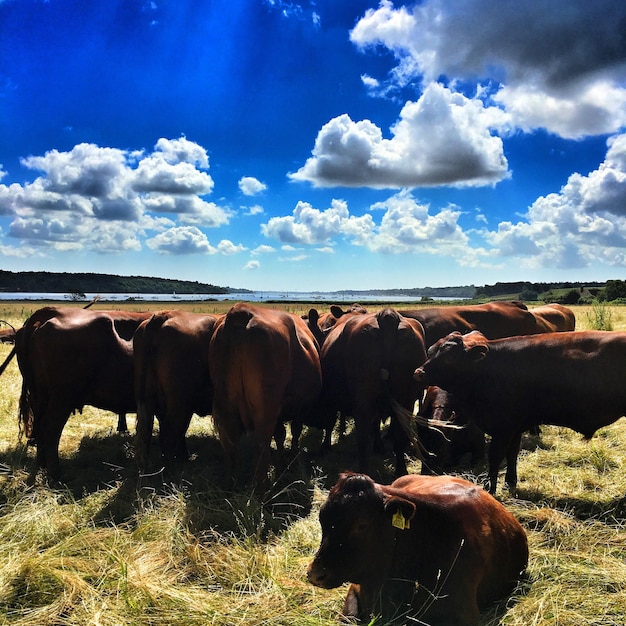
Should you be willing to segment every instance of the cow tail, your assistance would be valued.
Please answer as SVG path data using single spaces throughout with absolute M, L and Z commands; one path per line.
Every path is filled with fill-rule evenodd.
M 21 393 L 19 401 L 19 412 L 18 416 L 19 436 L 25 435 L 29 440 L 33 440 L 35 427 L 34 418 L 34 414 L 32 410 L 31 395 L 26 380 L 23 378 Z
M 382 364 L 380 374 L 389 405 L 392 417 L 399 425 L 407 436 L 419 460 L 424 461 L 430 454 L 422 444 L 417 431 L 417 424 L 427 425 L 428 421 L 424 417 L 414 415 L 412 411 L 406 409 L 393 397 L 390 387 L 390 365 L 396 342 L 398 328 L 401 320 L 400 314 L 393 309 L 388 308 L 378 313 L 377 318 L 382 337 Z
M 406 434 L 413 448 L 418 459 L 424 463 L 427 463 L 429 458 L 434 456 L 423 445 L 419 436 L 417 426 L 429 427 L 429 420 L 408 410 L 393 398 L 390 401 L 392 414 L 394 418 Z
M 154 416 L 148 406 L 146 385 L 147 369 L 153 361 L 154 353 L 153 337 L 157 330 L 165 321 L 164 315 L 154 314 L 142 328 L 142 332 L 137 334 L 135 338 L 141 337 L 141 349 L 137 352 L 133 344 L 133 357 L 135 361 L 135 389 L 136 411 L 135 455 L 139 466 L 143 469 L 147 468 L 148 453 L 154 422 Z
M 391 359 L 394 351 L 398 327 L 400 322 L 400 315 L 393 309 L 387 308 L 377 314 L 377 321 L 381 332 L 382 346 L 382 360 L 380 374 L 380 378 L 383 384 L 386 389 L 386 393 L 390 396 L 389 384 L 390 368 Z
M 40 324 L 38 321 L 33 323 L 29 318 L 22 328 L 16 332 L 15 345 L 12 352 L 2 365 L 2 372 L 8 364 L 13 353 L 17 355 L 18 363 L 22 376 L 22 384 L 18 410 L 18 419 L 19 437 L 25 435 L 29 440 L 33 440 L 36 436 L 35 427 L 35 420 L 34 413 L 32 409 L 32 393 L 33 375 L 30 366 L 30 356 L 28 352 L 28 348 L 32 334 L 36 331 Z

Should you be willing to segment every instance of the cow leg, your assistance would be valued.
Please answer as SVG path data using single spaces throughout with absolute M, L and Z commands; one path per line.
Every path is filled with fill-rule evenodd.
M 520 448 L 522 434 L 520 433 L 513 437 L 508 448 L 506 456 L 507 462 L 507 467 L 505 477 L 505 482 L 510 492 L 514 494 L 516 490 L 518 476 L 517 475 L 517 460 Z
M 268 475 L 270 464 L 270 445 L 272 436 L 271 431 L 266 433 L 264 428 L 261 432 L 255 431 L 255 436 L 257 452 L 257 460 L 255 466 L 253 480 L 254 488 L 260 492 L 264 491 L 268 483 Z
M 153 430 L 154 422 L 154 413 L 143 403 L 139 403 L 137 408 L 136 431 L 134 444 L 135 456 L 139 467 L 141 471 L 145 471 L 148 466 L 148 458 L 149 448 Z
M 45 469 L 49 478 L 53 480 L 60 480 L 60 467 L 58 451 L 61 435 L 64 427 L 69 417 L 69 413 L 60 409 L 55 410 L 48 410 L 41 418 L 39 428 L 37 428 L 37 463 L 38 467 Z
M 493 495 L 496 493 L 497 482 L 500 465 L 502 461 L 505 457 L 509 448 L 509 438 L 502 438 L 496 435 L 492 437 L 489 447 L 488 454 L 488 481 L 487 485 L 489 493 Z
M 290 427 L 292 439 L 291 442 L 291 450 L 296 453 L 299 449 L 299 441 L 303 428 L 303 423 L 301 419 L 296 418 L 291 421 Z
M 128 431 L 128 427 L 126 417 L 126 413 L 119 413 L 118 415 L 117 432 L 121 433 L 125 433 Z
M 372 419 L 364 409 L 359 408 L 354 411 L 354 419 L 357 438 L 357 445 L 359 464 L 359 471 L 367 474 L 369 465 L 369 455 L 371 442 L 372 424 Z
M 277 450 L 280 454 L 284 453 L 285 448 L 284 444 L 286 439 L 286 428 L 284 422 L 279 420 L 277 424 L 273 435 Z
M 404 430 L 397 422 L 397 420 L 392 417 L 390 427 L 392 438 L 396 462 L 395 465 L 395 476 L 398 477 L 408 474 L 405 455 L 409 440 Z
M 189 427 L 192 414 L 183 412 L 170 416 L 169 422 L 170 424 L 171 450 L 172 461 L 177 462 L 185 462 L 189 460 L 189 454 L 186 439 L 186 433 Z

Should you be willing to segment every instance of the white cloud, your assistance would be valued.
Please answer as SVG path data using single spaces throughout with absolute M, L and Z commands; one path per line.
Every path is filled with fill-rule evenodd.
M 626 4 L 609 0 L 569 0 L 566 7 L 557 2 L 501 2 L 495 11 L 492 0 L 462 0 L 452 3 L 441 0 L 426 0 L 409 8 L 403 6 L 396 9 L 389 0 L 383 0 L 378 9 L 367 11 L 351 32 L 351 41 L 365 50 L 373 46 L 383 46 L 392 51 L 399 61 L 390 78 L 402 87 L 420 77 L 427 83 L 444 76 L 451 80 L 476 81 L 495 81 L 501 88 L 495 99 L 510 113 L 512 124 L 525 130 L 541 128 L 568 138 L 615 132 L 626 124 L 626 115 L 624 79 L 626 75 L 626 41 L 623 35 L 626 18 Z
M 254 255 L 273 253 L 277 251 L 274 247 L 267 245 L 263 244 L 258 246 L 250 252 Z
M 342 238 L 355 245 L 365 247 L 374 252 L 389 254 L 412 253 L 418 252 L 460 257 L 468 253 L 468 238 L 457 223 L 461 213 L 456 207 L 449 207 L 431 215 L 429 205 L 420 205 L 406 189 L 384 201 L 373 204 L 369 212 L 361 216 L 351 215 L 344 200 L 334 200 L 331 208 L 321 211 L 304 202 L 299 202 L 291 216 L 270 219 L 268 223 L 262 226 L 262 232 L 267 236 L 289 244 L 307 245 L 333 242 L 335 238 Z M 317 248 L 326 253 L 334 250 L 330 246 Z M 294 250 L 293 245 L 282 248 Z
M 491 132 L 492 128 L 503 127 L 507 121 L 501 110 L 495 107 L 485 107 L 480 100 L 468 98 L 436 83 L 430 83 L 417 102 L 407 102 L 400 113 L 400 119 L 391 129 L 392 139 L 385 139 L 380 129 L 369 120 L 354 122 L 345 114 L 330 121 L 319 131 L 311 157 L 299 171 L 289 175 L 293 180 L 310 182 L 319 187 L 342 186 L 353 187 L 398 188 L 447 185 L 470 186 L 493 184 L 509 176 L 507 161 L 504 156 L 502 140 Z
M 254 205 L 249 207 L 248 206 L 247 212 L 246 214 L 251 216 L 263 214 L 265 212 L 263 207 L 260 205 Z
M 340 200 L 333 200 L 330 208 L 324 211 L 320 211 L 308 203 L 302 201 L 298 202 L 291 216 L 274 217 L 261 226 L 262 233 L 268 237 L 277 239 L 282 242 L 293 244 L 314 244 L 324 242 L 341 233 L 345 223 L 351 219 L 345 202 Z
M 186 227 L 176 227 L 159 234 L 153 238 L 146 241 L 148 247 L 162 254 L 181 255 L 200 253 L 201 254 L 215 254 L 217 251 L 209 242 L 205 234 L 195 227 L 188 226 Z
M 267 185 L 263 183 L 257 179 L 253 177 L 242 177 L 238 183 L 240 189 L 244 195 L 248 196 L 252 196 L 257 195 L 261 193 L 267 189 Z
M 201 198 L 213 190 L 213 180 L 205 170 L 209 165 L 208 155 L 203 147 L 182 137 L 174 140 L 163 138 L 158 140 L 152 153 L 147 154 L 143 151 L 127 151 L 83 143 L 66 152 L 51 150 L 43 156 L 30 156 L 21 160 L 23 167 L 43 173 L 34 180 L 23 184 L 0 185 L 0 214 L 15 216 L 7 235 L 21 239 L 24 245 L 50 246 L 59 249 L 77 248 L 105 252 L 114 252 L 141 248 L 140 237 L 144 237 L 147 230 L 162 230 L 166 225 L 162 218 L 148 219 L 156 215 L 169 214 L 183 224 L 201 227 L 218 227 L 228 223 L 231 212 Z M 181 243 L 179 250 L 196 250 L 194 246 L 185 247 Z
M 244 269 L 247 270 L 255 270 L 259 268 L 261 263 L 257 260 L 252 260 L 245 264 Z
M 559 192 L 540 197 L 530 206 L 524 221 L 514 224 L 510 222 L 500 223 L 496 231 L 485 231 L 483 235 L 499 256 L 513 256 L 522 258 L 526 267 L 534 268 L 541 267 L 580 268 L 597 261 L 614 265 L 626 265 L 623 251 L 626 246 L 626 133 L 609 139 L 605 161 L 596 169 L 585 176 L 578 173 L 573 173 Z
M 247 250 L 247 248 L 240 244 L 237 245 L 229 240 L 221 240 L 217 247 L 218 251 L 222 254 L 230 256 Z

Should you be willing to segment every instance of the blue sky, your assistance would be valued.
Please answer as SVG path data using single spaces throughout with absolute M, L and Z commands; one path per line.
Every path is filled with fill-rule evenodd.
M 621 0 L 530 0 L 425 0 L 417 3 L 321 0 L 0 0 L 0 269 L 16 271 L 83 271 L 176 278 L 258 290 L 298 291 L 494 284 L 498 282 L 626 279 L 626 23 L 626 4 Z

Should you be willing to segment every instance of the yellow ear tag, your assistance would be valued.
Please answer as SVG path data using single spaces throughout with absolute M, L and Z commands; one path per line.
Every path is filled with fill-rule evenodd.
M 392 519 L 392 525 L 397 528 L 401 530 L 408 529 L 410 528 L 410 521 L 405 518 L 399 510 L 393 514 Z

